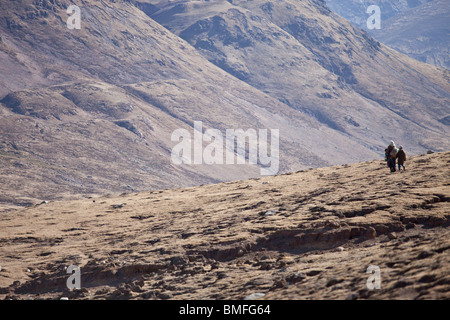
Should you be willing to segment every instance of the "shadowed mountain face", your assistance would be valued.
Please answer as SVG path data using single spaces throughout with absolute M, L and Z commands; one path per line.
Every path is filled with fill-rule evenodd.
M 345 133 L 363 145 L 377 145 L 375 141 L 389 137 L 408 145 L 411 150 L 418 150 L 426 146 L 430 148 L 448 148 L 448 127 L 441 122 L 448 116 L 449 90 L 448 73 L 416 62 L 384 46 L 330 11 L 322 1 L 286 1 L 282 2 L 268 1 L 219 1 L 209 2 L 187 1 L 166 2 L 146 1 L 153 3 L 152 10 L 147 14 L 190 43 L 209 60 L 223 69 L 295 109 L 311 115 L 332 129 Z
M 447 0 L 435 0 L 404 12 L 384 22 L 384 27 L 380 30 L 373 30 L 372 35 L 385 44 L 418 60 L 448 69 L 450 69 L 450 25 L 448 21 L 450 20 L 450 6 Z
M 441 67 L 450 69 L 449 54 L 449 43 L 450 29 L 448 22 L 450 18 L 450 9 L 448 1 L 442 0 L 392 1 L 379 0 L 375 1 L 327 0 L 327 4 L 332 10 L 353 23 L 362 29 L 367 31 L 375 38 L 381 42 L 415 59 Z M 381 29 L 368 30 L 367 25 L 367 20 L 370 15 L 366 13 L 367 9 L 371 5 L 377 5 L 380 7 L 381 19 Z
M 393 51 L 374 40 L 366 33 L 355 28 L 344 20 L 331 13 L 323 2 L 295 1 L 276 2 L 262 1 L 219 1 L 210 2 L 179 1 L 159 4 L 161 9 L 148 12 L 150 16 L 187 41 L 212 62 L 221 68 L 292 107 L 313 116 L 333 129 L 346 133 L 363 144 L 375 144 L 374 139 L 390 136 L 401 140 L 414 149 L 413 145 L 434 148 L 447 145 L 446 138 L 436 139 L 437 145 L 430 146 L 431 140 L 414 137 L 415 133 L 431 130 L 432 135 L 442 132 L 448 135 L 448 127 L 439 122 L 448 115 L 449 89 L 445 73 L 414 61 Z
M 408 10 L 433 1 L 435 0 L 408 0 L 404 1 L 400 0 L 361 0 L 325 0 L 330 9 L 353 23 L 362 29 L 368 31 L 366 22 L 369 16 L 367 13 L 367 8 L 372 5 L 378 5 L 382 14 L 382 20 L 384 21 L 394 17 L 399 14 Z
M 194 185 L 260 176 L 260 167 L 253 165 L 175 165 L 171 160 L 171 151 L 176 143 L 170 138 L 174 130 L 181 128 L 193 133 L 193 121 L 202 121 L 204 129 L 219 129 L 224 135 L 226 129 L 278 129 L 280 133 L 280 173 L 304 168 L 354 162 L 382 157 L 385 144 L 392 140 L 403 144 L 411 154 L 428 150 L 447 150 L 449 146 L 448 112 L 449 94 L 448 73 L 415 61 L 384 46 L 331 12 L 322 1 L 215 1 L 211 2 L 193 1 L 162 2 L 156 1 L 73 1 L 81 9 L 81 30 L 71 30 L 66 27 L 67 7 L 73 2 L 60 0 L 21 0 L 0 2 L 0 174 L 2 178 L 1 203 L 30 204 L 36 199 L 59 198 L 69 195 L 132 191 Z

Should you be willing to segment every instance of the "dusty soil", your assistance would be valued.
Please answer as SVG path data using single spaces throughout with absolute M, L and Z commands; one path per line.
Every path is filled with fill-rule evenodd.
M 377 161 L 309 170 L 270 177 L 180 189 L 106 196 L 82 200 L 43 203 L 30 208 L 0 213 L 0 299 L 9 299 L 141 299 L 242 299 L 254 293 L 262 293 L 261 299 L 450 299 L 449 253 L 450 243 L 449 167 L 450 152 L 411 157 L 406 164 L 406 172 L 391 174 L 383 161 Z M 65 269 L 75 264 L 81 268 L 81 289 L 69 290 L 65 283 L 70 276 Z M 366 282 L 372 274 L 366 273 L 370 264 L 380 268 L 380 289 L 369 289 Z

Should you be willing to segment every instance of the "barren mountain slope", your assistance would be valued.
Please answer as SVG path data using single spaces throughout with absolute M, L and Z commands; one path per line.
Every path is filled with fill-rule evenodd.
M 352 162 L 380 157 L 370 146 L 363 146 L 305 114 L 295 110 L 228 74 L 208 61 L 186 42 L 159 25 L 128 1 L 93 1 L 73 2 L 81 7 L 81 30 L 70 30 L 66 27 L 68 0 L 41 1 L 21 0 L 0 3 L 1 57 L 1 88 L 3 96 L 0 101 L 0 174 L 2 178 L 0 205 L 28 205 L 44 200 L 64 198 L 68 196 L 155 189 L 179 186 L 186 186 L 260 176 L 259 167 L 246 165 L 214 166 L 210 165 L 176 166 L 171 161 L 171 151 L 177 142 L 170 141 L 173 130 L 184 128 L 193 134 L 193 121 L 203 121 L 203 129 L 219 129 L 224 135 L 226 129 L 280 129 L 280 172 L 333 164 Z
M 375 38 L 381 42 L 415 59 L 440 67 L 450 69 L 450 64 L 448 59 L 449 53 L 449 42 L 450 38 L 448 21 L 450 17 L 448 0 L 428 0 L 408 1 L 394 0 L 373 0 L 369 1 L 349 0 L 326 0 L 327 5 L 335 12 L 369 33 Z M 367 25 L 367 20 L 371 14 L 365 13 L 370 5 L 377 5 L 380 7 L 381 21 L 381 29 L 368 30 Z
M 424 148 L 447 150 L 449 129 L 443 122 L 449 114 L 450 90 L 448 72 L 416 61 L 381 44 L 328 9 L 323 1 L 224 1 L 158 1 L 146 0 L 139 2 L 152 3 L 151 7 L 141 6 L 150 16 L 187 41 L 212 62 L 239 78 L 296 109 L 311 115 L 332 128 L 345 133 L 362 145 L 375 146 L 388 137 L 402 141 L 414 152 L 420 152 Z
M 383 22 L 384 21 L 410 9 L 420 6 L 420 5 L 434 1 L 435 0 L 415 0 L 411 1 L 395 0 L 325 0 L 328 6 L 332 10 L 353 23 L 362 29 L 367 31 L 367 20 L 369 16 L 366 12 L 368 7 L 371 5 L 376 5 L 380 7 Z
M 406 172 L 390 174 L 383 161 L 377 161 L 308 170 L 283 175 L 189 188 L 127 194 L 64 202 L 52 202 L 0 215 L 1 245 L 0 298 L 28 299 L 68 297 L 72 299 L 241 299 L 253 293 L 262 293 L 265 299 L 450 299 L 449 264 L 449 201 L 450 197 L 449 178 L 450 152 L 412 157 L 407 160 Z M 65 269 L 72 264 L 81 268 L 81 290 L 68 291 L 66 281 L 69 276 Z M 369 266 L 380 267 L 380 288 L 371 290 L 367 286 Z
M 450 5 L 448 1 L 444 0 L 435 0 L 399 14 L 392 18 L 384 22 L 382 29 L 370 32 L 375 38 L 391 47 L 412 57 L 418 60 L 444 68 L 450 69 Z

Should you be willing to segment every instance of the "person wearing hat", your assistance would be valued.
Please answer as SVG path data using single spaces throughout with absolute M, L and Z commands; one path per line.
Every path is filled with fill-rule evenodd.
M 388 167 L 389 167 L 391 172 L 395 172 L 396 170 L 396 161 L 397 149 L 395 145 L 394 141 L 391 141 L 387 149 L 386 148 L 387 163 Z
M 403 167 L 403 171 L 405 171 L 405 167 L 404 163 L 406 160 L 406 153 L 404 151 L 402 146 L 399 146 L 399 149 L 396 155 L 397 162 L 398 166 L 398 170 L 401 171 L 401 167 Z

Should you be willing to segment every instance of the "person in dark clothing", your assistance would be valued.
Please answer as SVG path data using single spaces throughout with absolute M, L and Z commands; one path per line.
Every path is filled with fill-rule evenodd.
M 393 140 L 392 142 L 391 140 L 390 144 L 386 150 L 387 162 L 388 167 L 389 167 L 391 172 L 395 172 L 396 170 L 396 161 L 397 149 Z
M 404 163 L 406 160 L 406 153 L 404 151 L 402 146 L 399 146 L 399 150 L 396 155 L 396 157 L 398 165 L 398 170 L 401 171 L 401 167 L 403 167 L 403 171 L 405 171 L 405 167 Z

